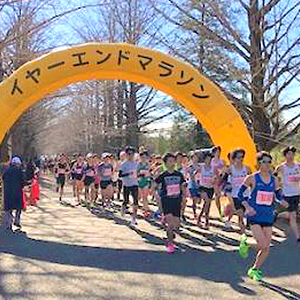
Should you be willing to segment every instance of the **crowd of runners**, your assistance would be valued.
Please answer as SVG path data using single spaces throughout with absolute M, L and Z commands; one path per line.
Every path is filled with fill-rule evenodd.
M 282 151 L 286 161 L 275 168 L 272 167 L 272 156 L 266 152 L 257 153 L 257 169 L 253 174 L 250 168 L 242 163 L 246 154 L 243 149 L 237 149 L 228 155 L 228 164 L 221 157 L 221 147 L 215 147 L 209 150 L 199 150 L 188 153 L 166 153 L 163 157 L 159 155 L 150 155 L 142 146 L 137 152 L 133 147 L 128 147 L 117 156 L 105 152 L 100 156 L 96 154 L 78 155 L 69 159 L 66 155 L 62 154 L 54 160 L 44 161 L 43 166 L 44 171 L 53 173 L 56 177 L 57 189 L 60 201 L 63 201 L 65 184 L 71 179 L 74 196 L 77 200 L 78 204 L 90 208 L 96 207 L 111 208 L 115 197 L 122 202 L 120 213 L 124 217 L 129 211 L 130 195 L 132 199 L 131 226 L 137 226 L 137 215 L 140 203 L 144 218 L 159 218 L 166 228 L 168 253 L 173 253 L 175 249 L 174 240 L 179 227 L 184 226 L 187 221 L 185 210 L 189 200 L 191 204 L 193 213 L 192 221 L 205 230 L 209 230 L 211 203 L 214 198 L 219 215 L 220 221 L 224 222 L 224 227 L 232 229 L 231 220 L 233 215 L 237 215 L 241 238 L 239 252 L 242 257 L 246 259 L 250 247 L 255 247 L 257 253 L 254 263 L 248 271 L 248 276 L 257 281 L 262 279 L 261 266 L 269 255 L 272 233 L 272 227 L 278 215 L 278 206 L 284 207 L 288 212 L 289 223 L 297 242 L 300 242 L 299 232 L 297 224 L 297 216 L 300 194 L 300 165 L 294 161 L 296 151 L 295 147 L 288 147 Z M 250 244 L 247 237 L 247 228 L 251 229 L 255 244 Z M 149 201 L 158 208 L 150 210 Z M 220 197 L 228 199 L 225 206 Z

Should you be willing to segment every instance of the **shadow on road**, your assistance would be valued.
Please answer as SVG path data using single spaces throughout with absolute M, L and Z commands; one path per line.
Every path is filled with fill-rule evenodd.
M 162 274 L 186 277 L 196 277 L 212 282 L 228 284 L 236 291 L 242 295 L 257 296 L 256 292 L 245 285 L 243 278 L 247 269 L 252 262 L 253 254 L 246 260 L 242 260 L 237 253 L 237 251 L 225 250 L 222 244 L 237 246 L 237 241 L 223 234 L 215 234 L 195 228 L 188 227 L 184 232 L 178 234 L 192 245 L 177 243 L 179 250 L 173 255 L 168 255 L 165 251 L 124 249 L 117 249 L 105 247 L 94 247 L 61 243 L 34 239 L 28 237 L 24 234 L 10 234 L 0 231 L 0 253 L 10 254 L 22 259 L 29 259 L 65 265 L 96 268 L 103 270 L 118 272 L 132 272 L 148 274 Z M 264 268 L 267 277 L 281 277 L 299 274 L 300 267 L 300 248 L 292 240 L 288 239 L 271 248 L 271 254 Z M 300 295 L 295 292 L 267 282 L 262 282 L 263 287 L 271 290 L 288 299 L 299 300 Z M 148 243 L 160 246 L 164 244 L 164 240 L 160 237 L 137 228 L 131 228 Z M 90 211 L 98 217 L 109 219 L 120 225 L 129 226 L 129 222 L 111 212 Z M 160 223 L 149 221 L 152 226 L 163 229 Z M 54 217 L 57 217 L 53 212 L 40 208 Z M 4 289 L 0 280 L 0 294 L 4 293 Z M 2 270 L 0 265 L 0 276 Z M 207 252 L 205 246 L 209 248 Z M 197 248 L 191 245 L 199 246 Z
M 299 300 L 300 298 L 300 294 L 297 293 L 279 286 L 277 285 L 272 284 L 265 281 L 264 280 L 261 284 L 265 287 L 279 294 L 287 299 L 292 300 Z
M 180 251 L 173 255 L 169 255 L 163 251 L 138 250 L 126 249 L 116 249 L 101 247 L 93 247 L 63 244 L 59 243 L 32 239 L 23 234 L 7 234 L 0 231 L 0 252 L 14 255 L 20 258 L 31 259 L 54 263 L 97 268 L 116 272 L 120 271 L 137 272 L 153 274 L 166 274 L 187 277 L 200 277 L 206 280 L 217 282 L 223 282 L 228 284 L 235 290 L 242 294 L 255 295 L 254 291 L 242 285 L 243 281 L 241 277 L 245 271 L 246 265 L 241 262 L 236 252 L 221 250 L 211 252 L 207 252 L 184 246 L 184 252 Z M 163 240 L 148 233 L 147 232 L 146 239 L 154 239 L 157 244 L 163 244 Z

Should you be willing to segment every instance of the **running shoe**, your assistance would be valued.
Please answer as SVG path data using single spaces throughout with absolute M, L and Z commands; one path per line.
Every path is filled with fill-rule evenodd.
M 132 218 L 130 225 L 131 227 L 132 225 L 132 227 L 137 225 L 137 223 L 136 219 Z
M 173 254 L 175 251 L 175 246 L 173 244 L 169 244 L 168 246 L 167 244 L 167 251 L 169 254 Z
M 14 223 L 15 226 L 19 229 L 23 228 L 22 227 L 21 224 Z
M 244 233 L 241 237 L 241 239 L 239 247 L 239 253 L 242 258 L 244 258 L 244 259 L 248 257 L 249 251 L 249 247 L 250 247 L 247 243 L 247 237 Z
M 182 214 L 181 221 L 183 224 L 187 224 L 187 221 L 185 216 L 183 215 Z
M 234 229 L 233 228 L 230 222 L 231 221 L 226 221 L 225 224 L 225 229 L 230 230 Z
M 247 274 L 250 278 L 258 282 L 262 281 L 262 272 L 260 270 L 253 267 L 252 267 L 248 270 Z
M 126 213 L 126 207 L 122 207 L 121 210 L 121 216 L 124 217 Z

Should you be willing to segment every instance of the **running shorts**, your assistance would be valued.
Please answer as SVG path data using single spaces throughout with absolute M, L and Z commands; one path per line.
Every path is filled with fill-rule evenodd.
M 129 186 L 131 187 L 124 186 L 123 189 L 123 195 L 124 199 L 123 203 L 124 207 L 125 205 L 126 207 L 129 202 L 129 196 L 131 195 L 133 199 L 133 202 L 135 206 L 138 206 L 138 186 Z
M 110 184 L 111 186 L 113 182 L 112 181 L 112 180 L 108 180 L 104 181 L 100 181 L 100 185 L 101 189 L 106 189 Z
M 87 188 L 88 187 L 94 183 L 94 177 L 92 177 L 86 176 L 84 180 L 84 184 Z
M 165 215 L 171 214 L 176 217 L 179 217 L 180 219 L 181 213 L 181 205 L 182 199 L 177 199 L 161 198 L 161 201 L 163 213 Z
M 294 196 L 284 197 L 284 200 L 288 202 L 289 206 L 287 210 L 290 212 L 295 212 L 295 211 L 297 212 L 298 211 L 300 195 L 296 195 L 298 196 Z
M 66 178 L 65 174 L 59 174 L 56 180 L 57 181 L 57 185 L 62 186 L 60 187 L 64 187 L 66 179 Z
M 262 222 L 248 221 L 247 219 L 247 223 L 250 225 L 260 225 L 262 227 L 272 227 L 273 225 L 273 223 L 266 222 Z
M 143 177 L 138 181 L 138 187 L 143 190 L 149 189 L 149 180 L 147 178 Z
M 210 200 L 211 199 L 212 199 L 214 195 L 214 188 L 209 188 L 201 186 L 200 187 L 199 189 L 200 193 L 205 192 Z
M 241 202 L 238 198 L 233 198 L 234 206 L 235 210 L 241 210 L 245 211 L 245 209 Z
M 75 175 L 75 179 L 79 181 L 80 180 L 82 180 L 83 176 L 83 174 L 73 174 Z
M 198 189 L 196 188 L 190 188 L 189 191 L 192 198 L 200 198 L 200 193 Z

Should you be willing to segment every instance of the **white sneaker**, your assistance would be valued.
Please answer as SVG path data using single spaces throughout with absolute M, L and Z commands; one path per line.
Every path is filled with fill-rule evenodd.
M 225 228 L 228 229 L 233 229 L 232 225 L 231 225 L 230 221 L 226 221 L 225 224 Z
M 123 207 L 121 209 L 121 216 L 124 217 L 126 213 L 126 209 L 127 208 Z
M 137 223 L 136 219 L 132 218 L 130 225 L 131 226 L 136 226 L 137 224 Z

